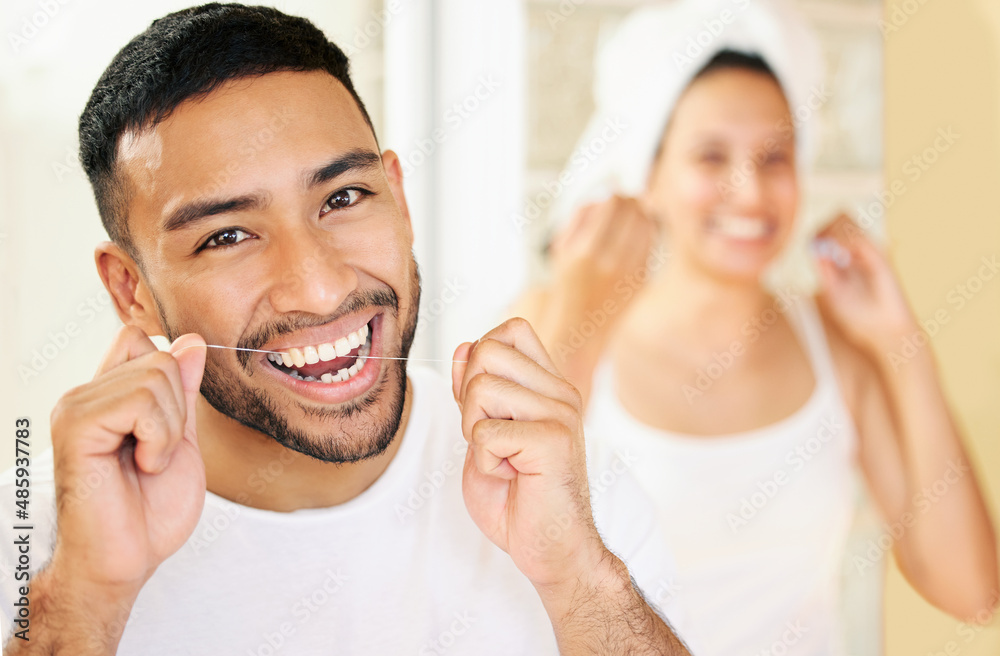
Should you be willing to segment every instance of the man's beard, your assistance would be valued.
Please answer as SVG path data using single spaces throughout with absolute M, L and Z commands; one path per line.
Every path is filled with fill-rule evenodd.
M 354 418 L 355 429 L 349 434 L 343 432 L 312 435 L 289 424 L 288 418 L 281 413 L 273 398 L 261 390 L 245 384 L 242 379 L 215 360 L 209 348 L 200 391 L 212 407 L 249 428 L 269 436 L 285 447 L 325 462 L 336 463 L 353 463 L 380 455 L 390 446 L 400 426 L 405 402 L 406 359 L 382 360 L 386 365 L 383 374 L 366 393 L 336 408 L 298 407 L 308 417 L 337 422 Z M 392 288 L 351 294 L 330 317 L 305 316 L 275 320 L 242 337 L 236 345 L 241 348 L 258 349 L 279 335 L 314 326 L 324 325 L 341 316 L 373 307 L 385 307 L 384 320 L 399 319 L 399 301 Z M 416 330 L 421 289 L 419 272 L 413 260 L 412 292 L 398 352 L 384 352 L 383 357 L 407 358 Z M 251 351 L 237 351 L 237 361 L 249 377 L 253 375 Z M 182 333 L 169 326 L 161 310 L 161 320 L 172 342 Z M 380 417 L 376 414 L 380 395 L 388 402 L 387 413 Z

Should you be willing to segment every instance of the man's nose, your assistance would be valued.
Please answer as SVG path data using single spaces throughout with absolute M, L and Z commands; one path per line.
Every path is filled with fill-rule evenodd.
M 270 288 L 269 297 L 270 305 L 278 313 L 303 312 L 323 316 L 332 314 L 350 293 L 356 289 L 358 282 L 357 274 L 354 268 L 348 264 L 339 249 L 329 243 L 330 236 L 318 229 L 304 229 L 285 236 L 273 246 L 272 273 L 274 281 Z

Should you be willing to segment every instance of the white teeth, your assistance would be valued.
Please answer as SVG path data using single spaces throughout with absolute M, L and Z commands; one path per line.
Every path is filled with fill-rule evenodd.
M 280 364 L 289 369 L 288 375 L 299 380 L 310 382 L 319 381 L 328 384 L 344 382 L 355 376 L 365 365 L 371 350 L 371 344 L 368 338 L 370 330 L 367 324 L 357 330 L 333 342 L 295 348 L 289 348 L 287 352 L 279 353 L 268 353 L 267 358 L 273 363 Z M 357 361 L 349 368 L 343 368 L 335 373 L 325 373 L 318 378 L 311 376 L 303 376 L 297 369 L 307 365 L 315 364 L 321 361 L 327 362 L 339 357 L 347 356 L 357 348 Z
M 351 367 L 344 369 L 340 369 L 336 374 L 328 373 L 323 373 L 319 379 L 312 376 L 307 376 L 303 377 L 301 373 L 294 368 L 287 374 L 294 378 L 307 382 L 314 382 L 318 380 L 324 383 L 328 384 L 344 382 L 354 377 L 362 369 L 369 358 L 361 355 Z
M 738 216 L 731 216 L 716 219 L 714 223 L 715 231 L 733 239 L 752 240 L 762 238 L 767 235 L 769 228 L 767 220 Z
M 318 353 L 320 361 L 329 361 L 337 357 L 336 349 L 331 343 L 325 343 L 318 346 Z

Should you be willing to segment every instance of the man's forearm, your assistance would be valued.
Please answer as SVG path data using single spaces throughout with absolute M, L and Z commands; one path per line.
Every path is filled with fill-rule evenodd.
M 587 654 L 689 656 L 689 651 L 663 618 L 651 608 L 634 584 L 624 563 L 609 552 L 600 569 L 589 581 L 581 581 L 576 585 L 561 589 L 538 590 L 552 622 L 561 654 L 565 656 L 574 656 Z
M 118 591 L 113 594 L 106 590 L 91 589 L 65 581 L 58 575 L 49 570 L 43 570 L 30 579 L 28 599 L 29 603 L 28 630 L 23 634 L 27 639 L 11 636 L 2 651 L 8 656 L 113 656 L 116 652 L 136 596 L 130 592 Z

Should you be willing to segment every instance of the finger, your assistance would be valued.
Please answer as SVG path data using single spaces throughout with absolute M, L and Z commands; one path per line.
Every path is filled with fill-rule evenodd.
M 505 343 L 492 339 L 483 338 L 472 351 L 459 388 L 459 399 L 466 402 L 468 384 L 476 375 L 489 374 L 507 379 L 540 395 L 561 400 L 572 404 L 578 396 L 570 383 L 560 376 L 550 371 L 524 353 Z
M 621 213 L 622 222 L 608 235 L 606 241 L 608 250 L 617 254 L 619 258 L 626 255 L 630 257 L 630 263 L 639 268 L 644 261 L 652 244 L 655 233 L 655 225 L 642 211 L 637 201 L 629 199 L 627 207 Z
M 839 284 L 845 276 L 845 272 L 838 267 L 831 261 L 823 257 L 817 257 L 816 265 L 820 280 L 820 285 L 821 289 L 828 290 Z
M 590 204 L 581 207 L 576 211 L 568 224 L 553 239 L 551 247 L 554 252 L 558 253 L 573 246 L 586 236 L 597 205 L 595 204 Z
M 481 346 L 483 341 L 491 339 L 503 343 L 524 354 L 555 376 L 561 378 L 559 371 L 553 362 L 528 321 L 519 317 L 514 317 L 506 321 L 486 334 L 473 351 L 471 357 L 475 358 L 476 350 Z
M 508 379 L 490 374 L 477 374 L 468 384 L 467 393 L 463 400 L 462 423 L 463 434 L 468 438 L 475 423 L 483 418 L 504 419 L 519 421 L 533 421 L 550 420 L 559 422 L 569 427 L 579 427 L 579 411 L 568 403 L 539 394 Z
M 626 215 L 628 206 L 626 199 L 620 196 L 616 195 L 594 207 L 592 217 L 586 230 L 582 231 L 580 243 L 589 252 L 594 252 L 607 247 L 608 241 L 618 227 L 620 221 L 628 220 Z
M 168 353 L 157 350 L 137 357 L 105 373 L 93 385 L 94 394 L 107 394 L 109 390 L 122 389 L 126 390 L 147 387 L 156 394 L 161 406 L 176 409 L 180 421 L 177 428 L 182 428 L 185 408 L 185 400 L 180 370 L 177 361 Z
M 853 253 L 858 260 L 869 268 L 879 268 L 888 266 L 888 261 L 886 256 L 880 247 L 870 240 L 867 239 L 863 240 L 859 240 L 854 244 Z
M 177 407 L 166 407 L 162 404 L 150 404 L 149 409 L 135 419 L 135 423 L 130 433 L 136 441 L 133 457 L 138 468 L 147 473 L 156 474 L 166 470 L 174 451 L 183 438 L 183 420 Z
M 156 406 L 151 413 L 138 419 L 139 424 L 147 427 L 154 423 L 162 424 L 166 428 L 166 432 L 155 431 L 151 434 L 158 439 L 141 440 L 136 434 L 135 458 L 145 471 L 154 472 L 162 471 L 166 466 L 172 453 L 183 437 L 187 412 L 181 371 L 177 361 L 170 353 L 157 351 L 139 357 L 109 373 L 114 384 L 130 389 L 149 389 L 156 398 Z M 115 376 L 120 370 L 121 376 Z
M 495 440 L 490 444 L 489 437 L 491 433 L 500 434 L 499 430 L 490 430 L 492 422 L 501 422 L 505 420 L 493 419 L 482 419 L 474 426 L 473 433 L 478 439 L 469 438 L 470 443 L 469 456 L 477 470 L 485 475 L 506 480 L 511 480 L 517 477 L 518 471 L 507 459 L 508 455 L 512 456 L 517 453 L 516 448 L 512 444 Z
M 842 244 L 835 239 L 826 237 L 819 237 L 814 240 L 812 244 L 812 250 L 818 260 L 824 260 L 832 262 L 842 269 L 848 268 L 855 259 L 849 247 Z
M 134 326 L 125 326 L 117 334 L 112 344 L 98 368 L 94 378 L 96 378 L 116 367 L 140 356 L 157 350 L 155 345 L 142 330 Z
M 119 451 L 125 436 L 132 435 L 136 440 L 134 458 L 138 467 L 145 472 L 156 473 L 164 468 L 174 445 L 180 441 L 183 430 L 182 411 L 168 375 L 158 367 L 147 367 L 115 380 L 113 385 L 94 386 L 73 395 L 73 410 L 52 423 L 60 425 L 52 434 L 67 435 L 77 455 L 110 455 Z M 62 447 L 71 446 L 67 441 Z
M 847 233 L 857 227 L 849 215 L 844 212 L 839 212 L 823 229 L 818 232 L 817 236 L 834 239 L 845 242 L 849 241 Z
M 473 426 L 470 450 L 477 469 L 484 474 L 509 479 L 516 475 L 533 475 L 552 474 L 556 469 L 555 464 L 559 462 L 558 471 L 570 469 L 567 465 L 578 458 L 578 452 L 574 451 L 571 432 L 563 425 L 547 421 L 531 422 L 519 422 L 497 419 L 482 419 Z M 504 467 L 505 462 L 510 469 Z
M 470 354 L 475 345 L 474 343 L 464 342 L 457 347 L 453 355 L 452 378 L 453 396 L 461 409 L 462 406 L 461 395 L 462 385 L 467 367 Z
M 172 453 L 183 437 L 186 412 L 181 372 L 175 359 L 168 353 L 158 351 L 134 361 L 136 365 L 142 363 L 143 368 L 135 367 L 135 381 L 129 386 L 134 389 L 148 389 L 156 400 L 147 413 L 137 418 L 132 433 L 136 440 L 134 458 L 142 470 L 151 473 L 157 473 L 165 469 Z
M 192 333 L 179 336 L 171 345 L 168 351 L 174 358 L 178 364 L 185 411 L 185 437 L 196 441 L 196 410 L 207 357 L 207 348 L 205 340 L 199 335 Z

